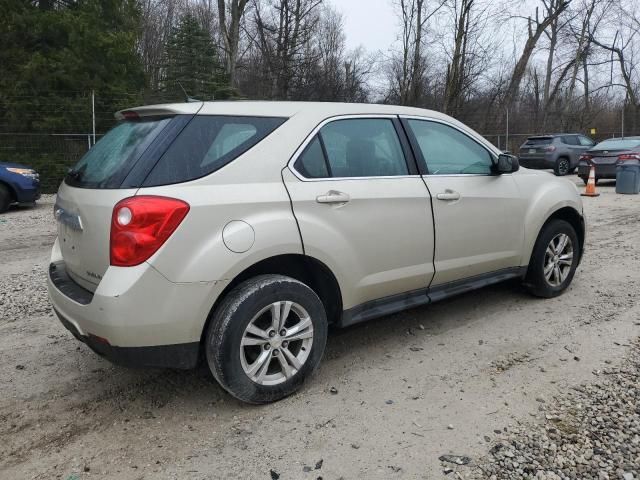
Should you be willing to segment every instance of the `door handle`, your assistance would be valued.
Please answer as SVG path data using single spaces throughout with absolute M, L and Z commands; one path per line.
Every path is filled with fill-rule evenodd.
M 350 197 L 348 194 L 341 192 L 332 190 L 323 195 L 316 196 L 316 201 L 319 203 L 329 204 L 342 203 L 346 203 L 350 201 Z
M 444 193 L 439 193 L 435 196 L 439 200 L 448 201 L 452 201 L 459 200 L 461 196 L 460 197 L 460 193 L 449 189 L 446 189 Z

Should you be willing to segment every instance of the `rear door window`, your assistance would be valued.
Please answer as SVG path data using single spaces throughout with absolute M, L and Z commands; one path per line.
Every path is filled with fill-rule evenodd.
M 326 160 L 322 148 L 319 137 L 316 135 L 312 141 L 307 146 L 296 162 L 295 165 L 296 170 L 306 178 L 326 178 L 330 176 Z
M 223 167 L 254 146 L 281 125 L 287 119 L 271 117 L 215 116 L 200 115 L 195 117 L 185 128 L 162 156 L 144 182 L 144 187 L 186 182 L 205 176 Z
M 562 142 L 565 144 L 575 146 L 580 145 L 576 136 L 563 136 L 562 138 Z
M 387 118 L 363 118 L 335 120 L 323 126 L 296 161 L 294 165 L 298 173 L 308 178 L 347 178 L 400 176 L 409 174 L 408 167 L 396 129 L 392 120 Z
M 121 122 L 112 129 L 85 154 L 71 171 L 66 175 L 65 182 L 72 186 L 84 188 L 119 188 L 124 178 L 149 146 L 170 122 L 172 118 L 144 118 L 139 120 L 130 120 Z

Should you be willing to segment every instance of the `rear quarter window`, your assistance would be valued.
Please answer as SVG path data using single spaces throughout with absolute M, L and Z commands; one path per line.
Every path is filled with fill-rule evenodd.
M 145 187 L 187 182 L 205 176 L 223 167 L 257 144 L 282 124 L 287 119 L 272 117 L 215 116 L 199 115 L 195 117 L 185 128 L 161 157 L 143 183 Z

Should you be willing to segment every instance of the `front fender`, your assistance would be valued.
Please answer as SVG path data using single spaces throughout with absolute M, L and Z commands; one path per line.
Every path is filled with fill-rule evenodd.
M 581 217 L 583 217 L 583 205 L 576 185 L 567 179 L 559 178 L 545 172 L 528 173 L 529 171 L 521 175 L 514 176 L 524 198 L 528 199 L 528 204 L 524 217 L 524 245 L 520 264 L 524 266 L 528 265 L 537 239 L 542 227 L 553 214 L 564 208 L 571 208 Z

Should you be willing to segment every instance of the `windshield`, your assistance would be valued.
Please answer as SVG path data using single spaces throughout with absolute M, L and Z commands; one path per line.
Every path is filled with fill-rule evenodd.
M 172 119 L 170 118 L 144 118 L 146 119 L 124 121 L 115 126 L 87 152 L 67 175 L 65 181 L 72 186 L 87 188 L 118 188 L 124 178 L 151 143 Z
M 640 139 L 634 138 L 636 139 L 609 139 L 599 143 L 594 147 L 593 146 L 592 150 L 629 150 L 634 149 L 640 147 Z

